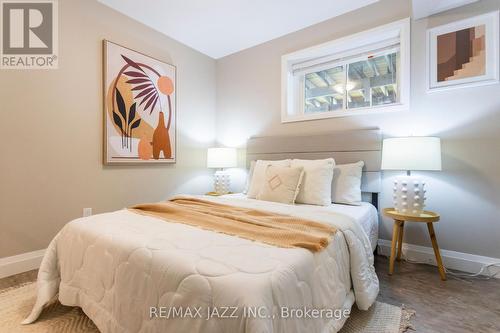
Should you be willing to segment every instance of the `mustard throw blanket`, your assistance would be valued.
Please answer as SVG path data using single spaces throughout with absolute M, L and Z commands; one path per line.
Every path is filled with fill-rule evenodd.
M 159 218 L 168 222 L 185 224 L 205 229 L 265 243 L 275 246 L 289 248 L 299 247 L 315 252 L 322 250 L 327 246 L 331 237 L 336 231 L 334 227 L 324 224 L 291 216 L 258 210 L 221 204 L 194 198 L 177 198 L 166 202 L 142 204 L 131 207 L 130 211 L 140 214 Z

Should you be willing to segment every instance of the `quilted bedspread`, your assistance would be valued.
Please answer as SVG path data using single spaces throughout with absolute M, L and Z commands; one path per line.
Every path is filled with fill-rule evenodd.
M 373 266 L 373 257 L 369 239 L 360 226 L 347 216 L 322 210 L 313 206 L 296 206 L 246 199 L 202 197 L 220 203 L 287 214 L 333 225 L 339 230 L 325 250 L 315 253 L 302 249 L 281 248 L 182 224 L 170 223 L 124 210 L 77 219 L 67 224 L 50 243 L 39 270 L 37 300 L 32 312 L 24 323 L 34 323 L 45 305 L 58 294 L 59 301 L 64 305 L 81 307 L 103 333 L 119 333 L 188 332 L 192 333 L 285 332 L 337 332 L 345 322 L 346 316 L 336 316 L 342 309 L 350 309 L 354 301 L 361 310 L 367 310 L 375 300 L 379 290 L 378 280 Z M 331 312 L 317 312 L 324 309 L 338 310 L 333 317 Z

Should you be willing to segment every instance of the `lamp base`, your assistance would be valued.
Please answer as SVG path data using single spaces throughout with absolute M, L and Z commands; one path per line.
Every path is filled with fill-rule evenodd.
M 230 174 L 224 171 L 216 171 L 214 175 L 214 192 L 218 194 L 218 195 L 222 195 L 230 193 Z
M 408 215 L 417 216 L 423 213 L 425 202 L 425 182 L 413 176 L 400 176 L 394 181 L 393 194 L 394 206 L 397 212 Z

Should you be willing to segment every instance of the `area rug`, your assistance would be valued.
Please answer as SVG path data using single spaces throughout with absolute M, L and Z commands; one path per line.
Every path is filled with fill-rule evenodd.
M 63 306 L 57 301 L 52 302 L 43 312 L 39 319 L 34 324 L 28 325 L 19 324 L 29 313 L 35 301 L 36 289 L 36 284 L 31 282 L 13 288 L 0 290 L 0 331 L 12 333 L 100 333 L 92 321 L 84 314 L 80 308 Z M 380 302 L 376 302 L 369 311 L 358 311 L 354 305 L 352 314 L 340 332 L 345 333 L 398 333 L 405 332 L 411 326 L 409 321 L 414 312 L 395 306 Z
M 376 301 L 368 311 L 359 311 L 355 305 L 353 306 L 351 315 L 339 333 L 403 333 L 414 329 L 409 319 L 414 316 L 415 311 L 388 304 Z

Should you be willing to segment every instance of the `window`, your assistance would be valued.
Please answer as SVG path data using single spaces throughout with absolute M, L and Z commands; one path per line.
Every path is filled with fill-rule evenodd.
M 403 20 L 382 27 L 283 56 L 282 65 L 282 101 L 283 105 L 282 122 L 299 121 L 313 119 L 409 109 L 409 20 Z
M 305 74 L 305 109 L 304 113 L 324 112 L 344 109 L 346 78 L 346 72 L 344 64 L 332 68 L 316 72 Z

